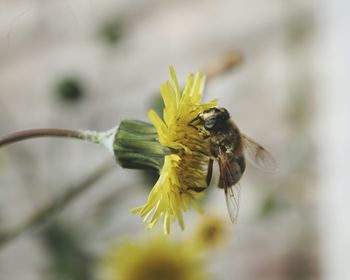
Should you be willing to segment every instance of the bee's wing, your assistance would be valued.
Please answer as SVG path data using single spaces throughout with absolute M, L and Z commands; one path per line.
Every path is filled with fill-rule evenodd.
M 263 147 L 247 136 L 243 134 L 242 135 L 242 141 L 244 153 L 245 158 L 251 163 L 258 168 L 262 170 L 267 172 L 274 173 L 276 172 L 278 168 L 275 160 L 270 153 L 263 148 Z
M 236 184 L 236 185 L 229 187 L 225 188 L 225 198 L 228 211 L 230 218 L 233 223 L 236 223 L 239 211 L 240 191 L 241 187 L 239 183 Z
M 224 189 L 226 202 L 227 207 L 231 221 L 234 223 L 236 222 L 239 210 L 240 184 L 239 186 L 238 182 L 242 174 L 241 170 L 238 164 L 233 161 L 232 154 L 228 153 L 220 153 L 218 157 L 219 168 L 220 170 L 219 187 Z

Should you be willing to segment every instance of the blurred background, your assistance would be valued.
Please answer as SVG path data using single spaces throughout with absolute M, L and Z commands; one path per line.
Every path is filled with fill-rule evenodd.
M 206 213 L 220 216 L 227 231 L 223 246 L 206 254 L 203 261 L 210 279 L 346 279 L 350 272 L 348 266 L 350 243 L 348 171 L 349 159 L 348 107 L 350 103 L 348 76 L 350 40 L 348 32 L 350 25 L 347 13 L 350 7 L 346 1 L 238 0 L 201 1 L 197 0 L 182 1 L 70 0 L 2 0 L 0 4 L 0 135 L 19 130 L 42 127 L 101 130 L 110 129 L 124 119 L 148 120 L 147 112 L 158 101 L 160 84 L 169 79 L 168 66 L 173 65 L 183 86 L 189 72 L 204 71 L 227 53 L 236 52 L 242 56 L 241 64 L 209 80 L 206 88 L 205 99 L 219 98 L 219 105 L 227 108 L 240 128 L 272 153 L 280 167 L 277 175 L 263 173 L 249 165 L 242 182 L 240 215 L 237 225 L 231 224 L 227 215 L 222 191 L 212 186 L 203 202 Z M 96 172 L 105 162 L 114 163 L 111 154 L 101 146 L 67 139 L 36 139 L 0 148 L 0 279 L 98 279 L 95 267 L 112 242 L 144 238 L 153 233 L 145 232 L 140 218 L 129 213 L 129 209 L 144 204 L 155 178 L 141 171 L 122 169 L 116 164 L 111 168 Z M 194 233 L 201 216 L 193 211 L 185 215 L 186 229 L 183 233 L 175 225 L 171 239 L 186 239 Z M 60 211 L 55 211 L 63 194 L 82 184 L 90 185 Z M 53 204 L 53 209 L 21 234 L 17 236 L 38 213 Z

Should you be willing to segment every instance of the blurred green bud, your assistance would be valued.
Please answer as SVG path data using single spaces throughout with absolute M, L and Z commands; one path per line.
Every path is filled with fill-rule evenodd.
M 70 77 L 59 80 L 58 82 L 57 82 L 55 90 L 56 93 L 60 99 L 66 102 L 76 102 L 80 100 L 83 97 L 84 93 L 83 87 L 81 83 L 78 79 Z
M 123 25 L 121 20 L 117 19 L 110 19 L 110 20 L 104 23 L 101 27 L 99 33 L 100 37 L 106 42 L 111 45 L 116 45 L 119 41 L 123 34 Z

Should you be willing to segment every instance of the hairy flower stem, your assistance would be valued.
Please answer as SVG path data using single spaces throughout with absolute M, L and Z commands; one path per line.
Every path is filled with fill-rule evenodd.
M 44 128 L 42 129 L 33 129 L 15 132 L 4 136 L 4 137 L 0 138 L 0 147 L 21 141 L 33 138 L 46 137 L 54 137 L 73 138 L 82 140 L 87 141 L 98 144 L 103 144 L 111 150 L 112 150 L 112 145 L 108 145 L 109 139 L 113 139 L 113 137 L 116 131 L 116 128 L 110 130 L 106 132 L 102 132 L 78 130 L 59 129 L 53 128 Z

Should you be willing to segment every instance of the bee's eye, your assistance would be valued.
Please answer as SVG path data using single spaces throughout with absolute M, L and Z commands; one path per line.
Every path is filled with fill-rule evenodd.
M 204 124 L 205 129 L 211 129 L 215 126 L 216 122 L 216 118 L 210 118 L 206 120 Z

